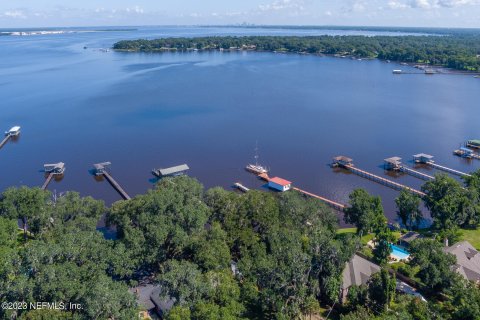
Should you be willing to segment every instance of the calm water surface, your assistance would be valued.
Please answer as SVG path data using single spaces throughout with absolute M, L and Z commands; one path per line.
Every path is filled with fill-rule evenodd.
M 271 168 L 272 174 L 291 180 L 298 187 L 344 203 L 354 188 L 364 188 L 373 194 L 382 196 L 388 217 L 395 219 L 394 199 L 398 192 L 346 172 L 335 172 L 328 166 L 332 157 L 340 154 L 352 157 L 358 167 L 385 176 L 382 166 L 384 157 L 399 156 L 408 162 L 413 154 L 423 152 L 434 155 L 437 162 L 459 170 L 470 171 L 480 168 L 480 160 L 466 161 L 451 155 L 463 140 L 479 137 L 479 80 L 469 76 L 441 75 L 393 75 L 391 71 L 399 66 L 378 61 L 363 61 L 324 57 L 245 52 L 174 53 L 154 54 L 103 52 L 98 49 L 111 47 L 116 40 L 144 37 L 243 34 L 325 34 L 325 30 L 279 30 L 212 28 L 141 28 L 137 31 L 81 33 L 22 37 L 0 36 L 0 129 L 5 130 L 14 125 L 23 126 L 19 141 L 10 142 L 0 150 L 0 189 L 21 185 L 40 186 L 45 178 L 40 171 L 45 163 L 64 161 L 68 167 L 64 179 L 50 184 L 49 189 L 58 191 L 75 190 L 110 203 L 121 198 L 106 181 L 97 182 L 88 172 L 94 162 L 112 161 L 111 173 L 130 195 L 143 193 L 152 186 L 150 170 L 155 167 L 167 167 L 187 162 L 191 168 L 190 175 L 199 179 L 206 187 L 218 186 L 229 187 L 237 180 L 252 188 L 262 188 L 262 183 L 244 171 L 244 166 L 253 160 L 255 141 L 259 143 L 261 162 Z M 390 176 L 396 181 L 419 189 L 423 181 L 409 176 Z M 436 170 L 420 169 L 430 174 Z

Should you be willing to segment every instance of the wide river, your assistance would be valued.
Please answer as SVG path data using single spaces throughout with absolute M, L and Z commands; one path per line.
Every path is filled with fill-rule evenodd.
M 356 166 L 387 178 L 382 166 L 384 157 L 401 156 L 409 166 L 413 154 L 422 152 L 434 155 L 436 162 L 458 170 L 471 171 L 480 168 L 480 160 L 467 161 L 451 154 L 465 139 L 480 138 L 479 119 L 480 79 L 458 75 L 393 75 L 392 70 L 398 68 L 413 72 L 417 69 L 390 63 L 303 55 L 245 52 L 203 52 L 154 54 L 105 52 L 117 40 L 169 36 L 272 34 L 310 35 L 321 34 L 371 34 L 358 31 L 169 27 L 164 28 L 140 28 L 131 31 L 87 32 L 45 35 L 0 37 L 0 129 L 5 130 L 16 124 L 22 127 L 21 139 L 7 143 L 0 151 L 0 189 L 20 185 L 41 186 L 44 180 L 43 164 L 64 161 L 67 169 L 63 180 L 51 182 L 49 189 L 58 193 L 71 189 L 111 203 L 121 198 L 106 181 L 96 181 L 89 172 L 95 162 L 112 161 L 111 173 L 130 195 L 140 194 L 153 187 L 150 169 L 186 163 L 191 167 L 190 175 L 199 179 L 206 187 L 221 186 L 229 189 L 234 182 L 241 181 L 249 188 L 262 188 L 262 182 L 244 170 L 245 165 L 253 161 L 255 144 L 258 140 L 260 162 L 271 169 L 272 174 L 291 180 L 296 186 L 345 204 L 352 189 L 363 188 L 382 197 L 389 220 L 395 219 L 394 199 L 398 192 L 355 175 L 332 170 L 329 165 L 333 156 L 344 155 L 353 158 Z M 410 176 L 390 176 L 392 180 L 419 189 L 423 181 Z M 422 168 L 423 172 L 432 174 L 436 171 Z

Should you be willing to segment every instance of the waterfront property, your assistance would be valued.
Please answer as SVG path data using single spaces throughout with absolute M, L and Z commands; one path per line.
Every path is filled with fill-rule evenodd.
M 269 188 L 271 188 L 278 191 L 283 192 L 287 191 L 291 189 L 292 182 L 289 181 L 278 177 L 274 177 L 274 178 L 269 179 L 268 184 Z
M 341 167 L 350 171 L 360 176 L 373 181 L 394 189 L 397 190 L 401 190 L 405 189 L 414 194 L 422 197 L 426 195 L 422 192 L 417 190 L 398 183 L 384 178 L 366 171 L 360 169 L 354 166 L 352 159 L 344 156 L 338 156 L 333 158 L 332 167 Z
M 476 282 L 480 282 L 480 253 L 467 241 L 462 241 L 444 249 L 445 252 L 455 255 L 457 261 L 453 268 L 458 273 L 468 280 Z
M 111 165 L 111 162 L 102 162 L 104 163 L 100 163 L 94 164 L 94 174 L 97 176 L 101 176 L 103 175 L 116 191 L 121 195 L 123 199 L 128 200 L 132 199 L 131 198 L 124 190 L 114 178 L 108 173 L 107 168 L 107 167 Z
M 168 168 L 154 169 L 152 170 L 152 174 L 160 178 L 166 177 L 169 176 L 177 176 L 185 174 L 190 168 L 189 168 L 187 164 L 184 164 L 180 165 Z
M 367 284 L 367 283 L 371 276 L 381 270 L 380 266 L 373 263 L 357 254 L 355 254 L 350 261 L 347 262 L 342 274 L 341 297 L 342 302 L 345 302 L 347 297 L 349 288 L 354 285 L 358 286 Z

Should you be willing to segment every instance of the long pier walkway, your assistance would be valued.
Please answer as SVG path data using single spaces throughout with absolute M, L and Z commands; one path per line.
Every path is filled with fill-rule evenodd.
M 315 198 L 319 200 L 320 200 L 333 208 L 337 210 L 342 211 L 344 210 L 346 206 L 342 204 L 336 202 L 320 196 L 306 191 L 295 187 L 291 188 L 307 196 Z
M 425 196 L 425 193 L 407 186 L 398 183 L 363 170 L 358 168 L 353 165 L 353 160 L 344 156 L 334 157 L 333 166 L 337 166 L 342 167 L 349 170 L 354 173 L 360 176 L 381 184 L 396 190 L 406 190 L 412 193 L 421 197 Z
M 53 173 L 49 173 L 49 176 L 48 174 L 47 178 L 41 188 L 42 190 L 46 190 L 47 187 L 53 178 L 55 174 L 52 172 Z
M 12 136 L 8 135 L 0 142 L 0 149 L 6 144 L 11 137 Z
M 402 165 L 401 158 L 399 157 L 393 157 L 385 159 L 384 160 L 384 168 L 387 170 L 391 170 L 405 173 L 410 175 L 421 179 L 426 181 L 435 179 L 434 178 L 434 177 L 415 170 L 408 167 L 403 164 Z
M 130 200 L 131 198 L 109 173 L 105 171 L 103 174 L 104 176 L 114 189 L 116 189 L 119 194 L 126 200 Z
M 102 163 L 94 164 L 95 170 L 95 175 L 100 176 L 102 174 L 111 185 L 121 196 L 124 200 L 130 200 L 131 198 L 120 185 L 107 171 L 105 168 L 111 164 L 110 162 L 106 162 Z
M 413 156 L 415 164 L 416 163 L 420 163 L 428 165 L 436 169 L 447 172 L 448 173 L 459 176 L 464 176 L 469 177 L 472 175 L 457 170 L 440 165 L 436 164 L 433 159 L 433 156 L 426 154 L 421 153 Z

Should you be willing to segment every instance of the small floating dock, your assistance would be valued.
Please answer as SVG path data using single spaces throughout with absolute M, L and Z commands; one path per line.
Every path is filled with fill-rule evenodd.
M 434 177 L 415 170 L 408 167 L 402 164 L 401 159 L 400 157 L 393 157 L 385 159 L 384 160 L 384 169 L 393 171 L 402 172 L 421 179 L 426 181 L 435 179 L 434 178 Z
M 95 171 L 94 172 L 96 176 L 101 176 L 103 175 L 106 179 L 112 186 L 121 196 L 122 198 L 126 200 L 130 200 L 131 198 L 111 175 L 107 172 L 107 167 L 111 165 L 111 162 L 102 162 L 104 163 L 100 163 L 94 164 Z
M 21 126 L 14 126 L 9 130 L 5 132 L 5 137 L 0 143 L 0 148 L 1 148 L 7 143 L 10 138 L 18 136 L 20 133 Z
M 447 172 L 448 173 L 459 176 L 466 176 L 468 177 L 472 175 L 460 171 L 436 164 L 433 159 L 434 157 L 431 155 L 421 153 L 413 156 L 414 162 L 428 165 L 436 169 Z
M 234 184 L 234 187 L 241 191 L 245 193 L 251 190 L 239 182 L 238 182 Z
M 381 184 L 396 190 L 407 190 L 412 193 L 422 197 L 426 194 L 420 191 L 398 183 L 371 173 L 360 169 L 354 166 L 352 159 L 344 156 L 338 156 L 333 159 L 332 167 L 341 167 L 346 169 L 360 176 Z
M 178 166 L 167 168 L 157 169 L 153 169 L 152 172 L 153 175 L 159 178 L 161 178 L 169 176 L 177 176 L 185 174 L 190 168 L 189 168 L 187 164 L 183 164 Z
M 65 167 L 65 163 L 61 162 L 54 164 L 44 164 L 44 172 L 48 175 L 42 187 L 42 190 L 46 190 L 47 187 L 55 175 L 56 176 L 60 176 L 64 174 L 66 168 Z

